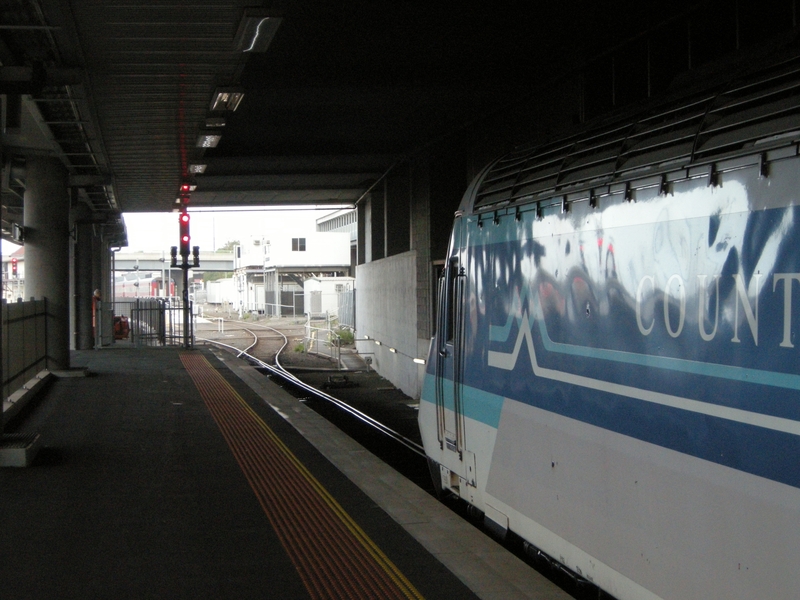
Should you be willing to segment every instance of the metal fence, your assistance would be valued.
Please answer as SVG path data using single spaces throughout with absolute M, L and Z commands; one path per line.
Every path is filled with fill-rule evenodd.
M 47 300 L 9 303 L 2 301 L 2 339 L 2 399 L 7 398 L 20 389 L 41 371 L 47 368 Z M 144 298 L 133 300 L 117 300 L 111 305 L 103 305 L 97 314 L 99 334 L 101 319 L 114 318 L 114 342 L 136 346 L 180 346 L 184 344 L 183 320 L 183 303 L 178 299 Z M 193 347 L 196 319 L 190 302 L 189 341 Z M 105 339 L 96 339 L 97 348 L 104 345 Z
M 280 294 L 280 306 L 275 306 L 274 299 L 275 295 L 273 291 L 268 291 L 268 303 L 264 306 L 265 314 L 269 316 L 295 317 L 304 313 L 304 295 L 303 291 L 296 291 L 282 291 Z
M 183 314 L 183 303 L 180 299 L 148 298 L 141 298 L 133 300 L 115 300 L 113 313 L 115 343 L 129 343 L 137 347 L 146 346 L 179 346 L 184 344 Z M 190 301 L 189 306 L 190 315 L 189 322 L 189 342 L 193 347 L 196 318 L 193 312 L 193 306 Z
M 355 316 L 355 290 L 347 290 L 338 294 L 338 320 L 340 326 L 347 327 L 354 330 L 356 329 Z
M 303 343 L 306 352 L 328 357 L 336 361 L 337 365 L 341 368 L 341 341 L 339 336 L 333 329 L 333 323 L 336 319 L 330 315 L 321 318 L 312 318 L 309 314 L 305 326 L 305 331 Z
M 47 367 L 46 316 L 47 307 L 46 300 L 11 303 L 2 302 L 2 321 L 3 399 L 7 398 L 40 372 Z

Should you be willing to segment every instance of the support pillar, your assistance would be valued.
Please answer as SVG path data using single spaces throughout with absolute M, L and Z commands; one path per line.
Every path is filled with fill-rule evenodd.
M 367 238 L 369 234 L 367 224 L 369 221 L 369 206 L 370 198 L 368 194 L 365 199 L 356 206 L 357 214 L 357 237 L 356 241 L 357 247 L 357 253 L 356 266 L 364 264 L 370 261 L 371 257 L 367 259 L 367 250 L 369 246 L 367 242 Z M 351 276 L 355 277 L 355 268 Z
M 95 226 L 94 246 L 95 260 L 97 267 L 98 277 L 94 285 L 94 289 L 99 289 L 101 296 L 102 316 L 100 330 L 101 338 L 103 346 L 114 344 L 113 323 L 114 306 L 113 289 L 113 270 L 111 253 L 106 236 L 102 232 L 102 227 Z
M 24 197 L 25 256 L 26 294 L 28 298 L 47 298 L 47 329 L 48 369 L 69 369 L 69 213 L 68 172 L 58 160 L 50 157 L 32 156 L 26 159 L 26 189 Z
M 94 345 L 92 298 L 94 290 L 92 272 L 93 251 L 92 250 L 94 233 L 92 224 L 78 222 L 76 226 L 77 237 L 75 247 L 75 347 L 79 350 L 91 349 Z

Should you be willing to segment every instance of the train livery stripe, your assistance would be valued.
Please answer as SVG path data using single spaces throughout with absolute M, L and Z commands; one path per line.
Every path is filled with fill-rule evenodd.
M 499 425 L 505 397 L 470 386 L 464 385 L 462 389 L 463 406 L 464 416 L 471 419 L 497 429 Z M 436 395 L 436 378 L 428 373 L 423 380 L 423 391 L 419 400 L 432 403 Z M 443 398 L 445 408 L 454 411 L 453 394 L 445 394 Z M 447 387 L 452 387 L 452 380 L 447 380 L 451 385 Z
M 531 328 L 527 313 L 523 313 L 520 325 L 520 330 L 514 349 L 511 353 L 488 352 L 488 365 L 507 370 L 512 370 L 517 360 L 524 338 L 527 346 L 533 371 L 536 376 L 636 399 L 733 421 L 795 435 L 800 435 L 800 422 L 792 420 L 689 399 L 681 397 L 577 375 L 543 367 L 538 364 L 531 332 Z
M 524 292 L 517 300 L 504 326 L 490 326 L 490 340 L 494 342 L 506 342 L 510 336 L 512 322 L 516 321 L 518 325 L 518 335 L 512 353 L 488 352 L 489 366 L 512 370 L 516 361 L 524 337 L 529 348 L 533 373 L 547 378 L 619 394 L 618 389 L 629 388 L 634 393 L 621 393 L 629 397 L 646 400 L 674 407 L 795 434 L 800 434 L 800 425 L 797 421 L 757 412 L 725 407 L 717 403 L 693 400 L 673 395 L 652 393 L 646 390 L 627 386 L 618 386 L 611 390 L 616 384 L 595 379 L 573 376 L 568 373 L 540 366 L 533 351 L 531 321 L 521 308 L 526 296 Z M 793 374 L 759 370 L 742 367 L 708 363 L 675 358 L 580 346 L 552 341 L 548 333 L 538 293 L 533 295 L 534 321 L 538 326 L 541 342 L 546 352 L 675 371 L 692 375 L 708 376 L 744 383 L 764 385 L 800 391 L 800 376 Z
M 421 595 L 389 559 L 225 379 L 200 353 L 181 353 L 180 358 L 221 431 L 264 511 L 312 598 L 371 598 L 422 599 Z
M 691 374 L 708 376 L 740 382 L 772 386 L 795 390 L 800 390 L 800 376 L 794 374 L 760 370 L 744 367 L 702 362 L 663 356 L 658 356 L 598 348 L 579 346 L 552 341 L 547 331 L 546 323 L 543 317 L 539 295 L 534 294 L 534 319 L 538 325 L 543 345 L 548 352 L 567 354 L 577 356 L 669 370 Z M 490 326 L 490 341 L 506 342 L 510 334 L 512 325 L 515 320 L 520 324 L 522 315 L 522 305 L 525 299 L 525 291 L 516 302 L 515 310 L 509 313 L 506 323 L 502 326 Z

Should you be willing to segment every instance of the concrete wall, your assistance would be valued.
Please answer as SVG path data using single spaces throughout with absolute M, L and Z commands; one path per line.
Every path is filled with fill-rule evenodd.
M 563 127 L 569 113 L 564 111 L 568 93 L 562 90 L 562 96 L 553 95 L 551 106 L 521 106 L 518 110 L 499 114 L 460 134 L 434 144 L 397 164 L 386 176 L 358 205 L 358 251 L 356 273 L 356 338 L 370 336 L 370 340 L 357 343 L 358 352 L 373 359 L 373 365 L 379 373 L 412 397 L 419 397 L 426 365 L 414 363 L 413 358 L 426 359 L 434 329 L 437 276 L 444 264 L 455 211 L 470 182 L 486 164 L 519 143 L 544 137 L 550 129 Z M 396 353 L 389 352 L 390 347 L 396 348 Z
M 356 313 L 357 338 L 370 337 L 369 341 L 357 341 L 358 351 L 365 357 L 373 357 L 373 368 L 409 396 L 416 398 L 420 396 L 423 366 L 413 362 L 413 358 L 427 358 L 419 353 L 420 341 L 417 337 L 417 252 L 410 251 L 398 255 L 358 266 L 356 270 L 356 288 L 357 292 Z M 427 349 L 428 340 L 424 340 L 422 345 Z M 389 348 L 394 348 L 397 352 L 391 352 Z
M 379 373 L 412 397 L 419 398 L 426 365 L 413 362 L 414 358 L 427 360 L 433 328 L 437 270 L 444 261 L 454 213 L 469 180 L 465 174 L 466 162 L 463 154 L 453 150 L 433 154 L 423 153 L 395 169 L 385 182 L 359 205 L 359 265 L 356 270 L 356 318 L 357 338 L 369 336 L 372 340 L 356 344 L 360 353 L 373 358 L 373 365 Z

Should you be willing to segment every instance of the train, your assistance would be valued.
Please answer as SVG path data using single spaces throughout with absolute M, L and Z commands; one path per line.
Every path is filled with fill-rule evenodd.
M 115 288 L 115 297 L 120 299 L 129 298 L 144 298 L 170 296 L 175 296 L 175 283 L 174 279 L 168 279 L 169 287 L 168 294 L 165 294 L 162 288 L 162 276 L 160 272 L 135 271 L 116 275 L 114 284 Z
M 612 115 L 556 140 L 516 149 L 486 166 L 470 184 L 456 213 L 438 291 L 435 326 L 421 392 L 419 426 L 438 491 L 460 497 L 499 535 L 515 534 L 533 555 L 542 556 L 618 600 L 795 598 L 800 580 L 800 212 L 800 55 L 776 52 L 636 108 Z

